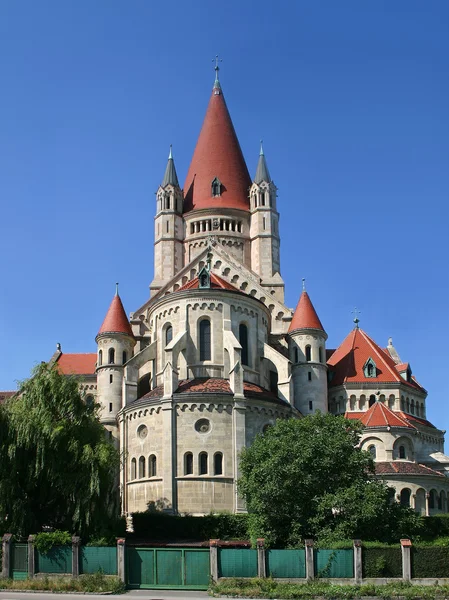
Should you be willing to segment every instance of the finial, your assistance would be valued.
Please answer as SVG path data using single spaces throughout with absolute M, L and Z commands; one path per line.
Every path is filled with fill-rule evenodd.
M 215 68 L 214 66 L 215 74 L 215 78 L 214 87 L 220 87 L 219 80 L 219 62 L 223 62 L 221 58 L 220 60 L 218 55 L 216 55 L 212 62 L 215 62 Z
M 392 337 L 389 337 L 388 340 L 388 346 L 392 346 L 393 344 L 393 342 Z
M 360 320 L 359 320 L 357 315 L 360 314 L 360 311 L 355 307 L 353 311 L 351 311 L 355 316 L 353 320 L 353 321 L 355 324 L 355 328 L 357 329 L 359 328 L 359 324 Z
M 61 352 L 61 344 L 59 342 L 56 344 L 57 350 L 57 351 Z
M 115 295 L 117 296 L 119 295 L 118 292 L 119 283 L 117 281 L 116 283 L 116 290 Z
M 302 290 L 305 291 L 306 291 L 306 284 L 305 286 L 306 279 L 304 278 L 302 278 Z
M 260 143 L 260 156 L 263 156 L 264 155 L 263 146 L 263 141 L 261 138 Z
M 168 156 L 169 161 L 171 159 L 173 159 L 172 150 L 172 144 L 170 144 L 169 157 Z

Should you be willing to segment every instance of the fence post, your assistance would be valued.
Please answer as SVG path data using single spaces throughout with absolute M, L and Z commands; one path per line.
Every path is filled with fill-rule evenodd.
M 117 538 L 117 573 L 120 580 L 124 583 L 126 583 L 125 576 L 125 546 L 126 542 L 125 538 Z
M 35 574 L 35 553 L 34 544 L 35 536 L 33 535 L 29 535 L 28 540 L 28 576 L 29 578 L 33 578 Z
M 306 572 L 306 577 L 307 581 L 311 581 L 315 578 L 314 567 L 314 543 L 312 539 L 305 539 L 305 550 Z
M 6 533 L 2 539 L 2 550 L 3 554 L 2 563 L 2 578 L 9 578 L 10 576 L 11 554 L 12 534 Z
M 210 575 L 213 582 L 218 582 L 218 553 L 219 539 L 210 539 Z
M 409 539 L 401 539 L 402 561 L 402 579 L 405 581 L 411 581 L 411 548 L 412 544 Z
M 80 537 L 76 536 L 72 536 L 72 577 L 78 577 L 80 573 L 79 564 L 79 553 L 80 541 Z
M 258 578 L 266 578 L 266 563 L 265 542 L 265 538 L 257 538 L 257 548 L 258 570 Z
M 357 539 L 354 539 L 353 542 L 354 566 L 354 579 L 356 584 L 360 584 L 362 580 L 362 549 L 361 540 Z

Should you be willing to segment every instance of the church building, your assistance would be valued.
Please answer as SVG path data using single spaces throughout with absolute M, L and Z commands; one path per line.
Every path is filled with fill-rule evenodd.
M 361 445 L 375 458 L 377 474 L 396 489 L 396 499 L 425 515 L 448 511 L 449 459 L 443 452 L 444 433 L 426 420 L 426 391 L 413 375 L 410 364 L 401 359 L 390 338 L 384 348 L 359 327 L 358 321 L 336 350 L 327 347 L 327 334 L 305 287 L 294 310 L 285 305 L 280 255 L 279 216 L 280 201 L 261 146 L 256 173 L 249 173 L 221 88 L 217 65 L 213 89 L 184 185 L 180 186 L 171 149 L 155 202 L 154 278 L 148 294 L 128 318 L 117 290 L 96 336 L 96 354 L 65 354 L 59 345 L 52 359 L 64 373 L 81 375 L 86 402 L 99 402 L 104 426 L 123 454 L 119 488 L 124 515 L 153 506 L 178 513 L 201 514 L 220 511 L 243 512 L 246 507 L 237 492 L 240 451 L 279 419 L 301 418 L 319 411 L 359 420 L 364 427 Z

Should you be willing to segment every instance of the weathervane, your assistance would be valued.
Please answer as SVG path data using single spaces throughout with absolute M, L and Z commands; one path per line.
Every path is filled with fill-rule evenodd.
M 215 83 L 218 83 L 219 81 L 219 74 L 218 76 L 219 70 L 219 62 L 222 62 L 222 59 L 219 58 L 218 53 L 213 60 L 212 58 L 212 62 L 215 62 L 215 66 L 214 69 L 216 74 L 215 77 Z
M 306 284 L 305 286 L 306 279 L 304 278 L 302 278 L 302 288 L 304 292 L 306 289 Z
M 116 282 L 116 294 L 118 297 L 118 290 L 119 284 L 120 283 Z
M 360 321 L 358 317 L 358 314 L 362 313 L 355 307 L 353 311 L 350 312 L 355 315 L 353 321 L 355 324 L 357 330 L 359 327 L 359 325 L 358 325 Z

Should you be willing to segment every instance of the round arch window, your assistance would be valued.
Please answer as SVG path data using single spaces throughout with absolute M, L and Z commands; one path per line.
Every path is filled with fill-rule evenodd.
M 148 433 L 148 427 L 147 429 L 146 425 L 140 425 L 137 430 L 137 434 L 140 439 L 144 439 L 147 437 Z
M 210 431 L 211 427 L 210 421 L 208 419 L 202 418 L 204 419 L 199 419 L 195 424 L 195 430 L 199 433 L 203 433 L 201 434 L 207 433 Z

